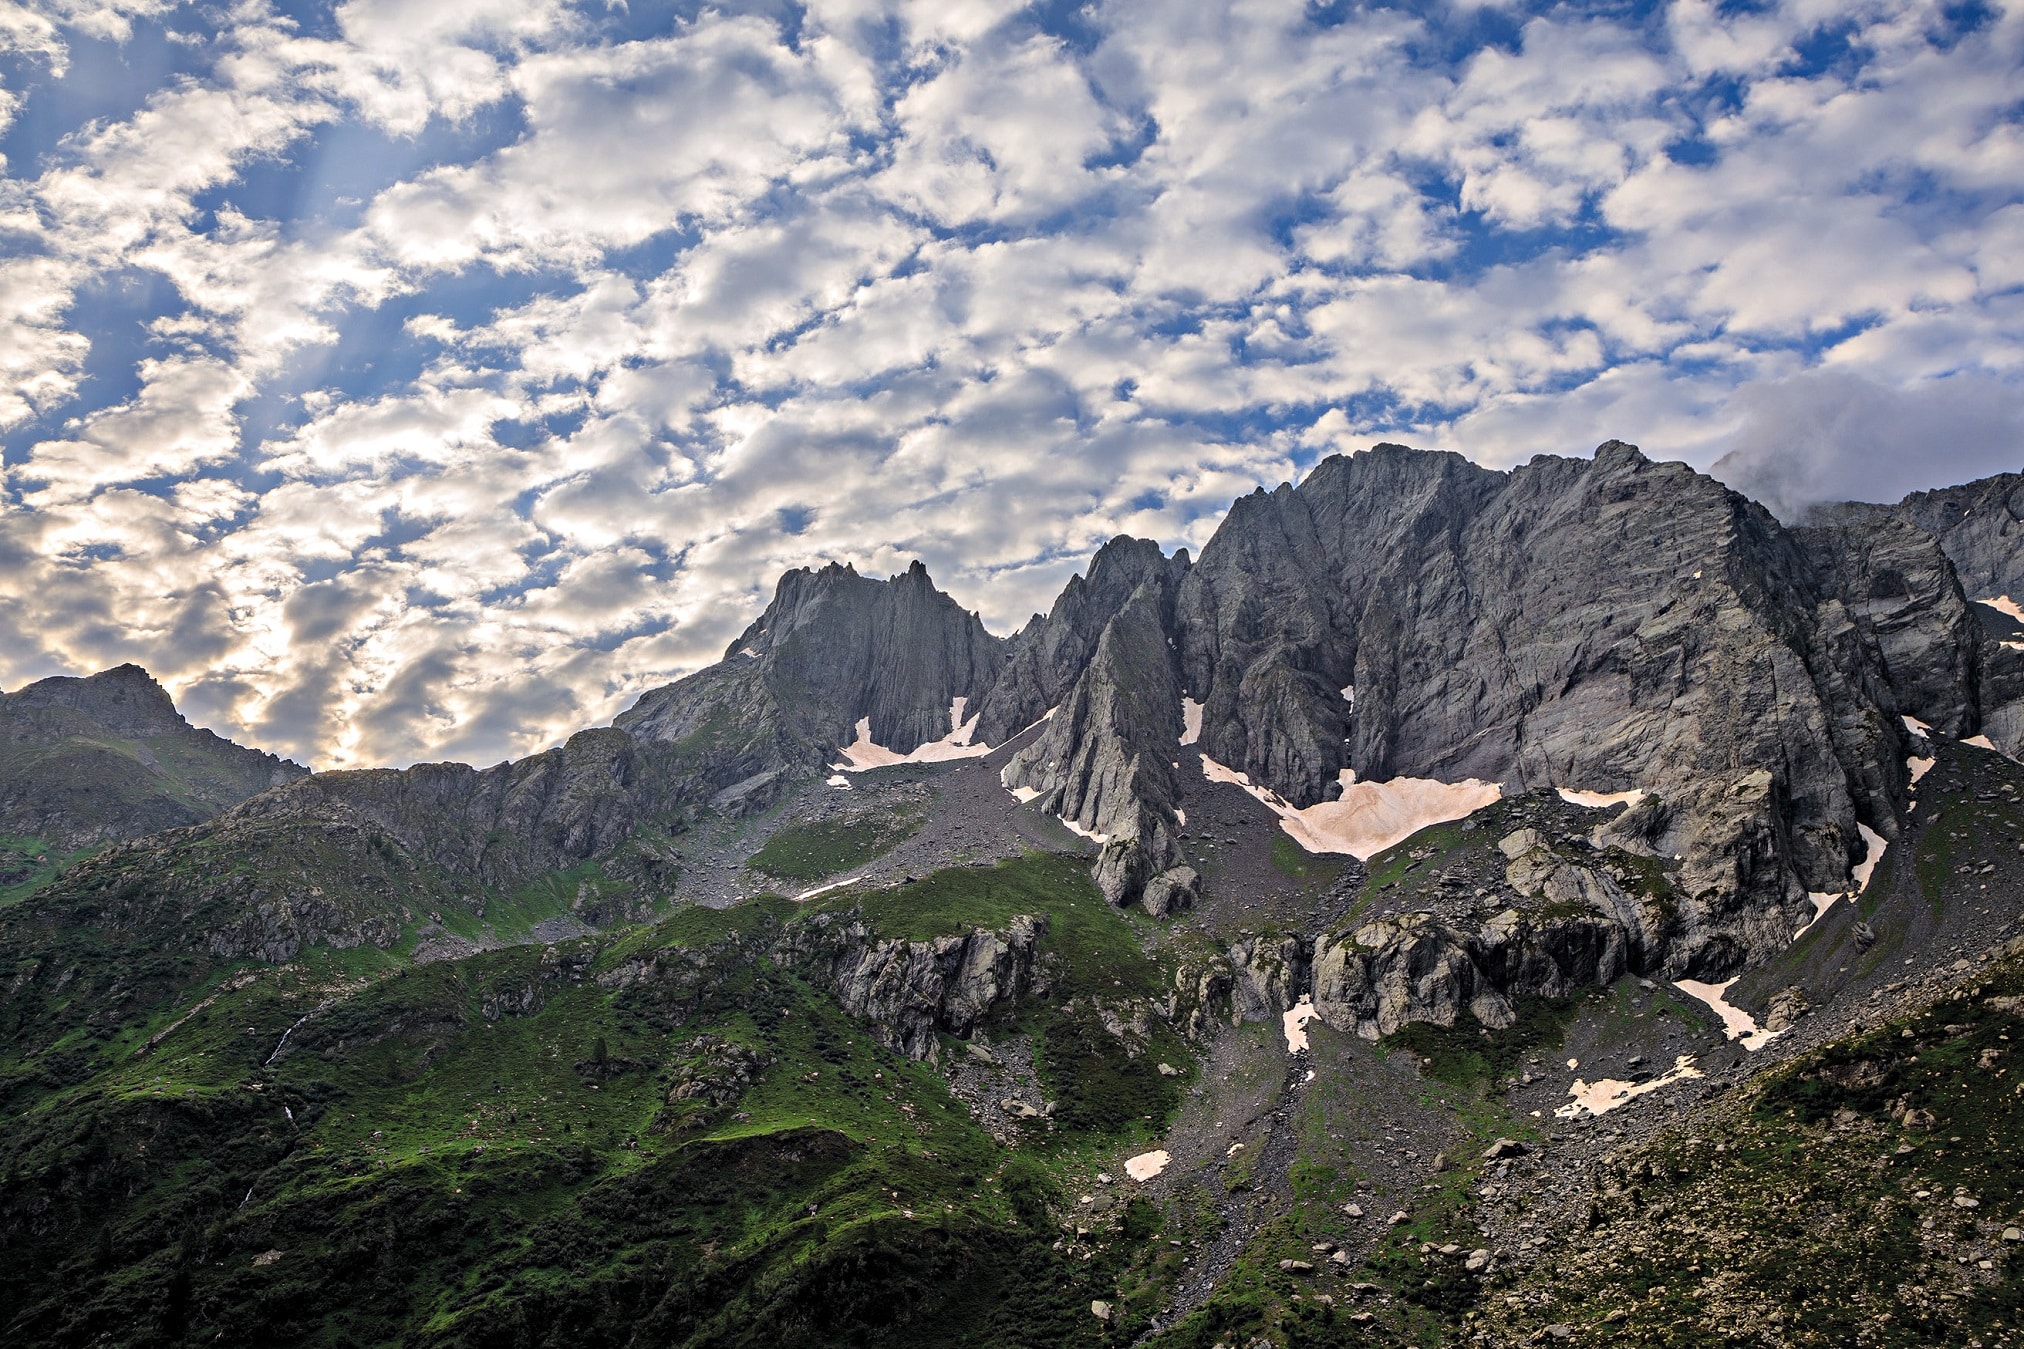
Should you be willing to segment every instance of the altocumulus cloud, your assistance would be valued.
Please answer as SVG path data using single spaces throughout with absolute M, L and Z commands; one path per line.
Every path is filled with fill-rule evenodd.
M 2010 3 L 1301 5 L 1290 0 L 1114 0 L 1094 4 L 860 0 L 695 5 L 524 0 L 175 3 L 171 0 L 0 0 L 0 685 L 133 659 L 157 671 L 203 723 L 326 766 L 520 754 L 614 713 L 641 690 L 714 658 L 783 568 L 837 557 L 889 572 L 916 556 L 999 631 L 1015 626 L 1115 531 L 1198 547 L 1229 498 L 1381 437 L 1455 448 L 1498 466 L 1619 436 L 1721 472 L 1787 511 L 1822 495 L 1872 497 L 2017 465 L 2024 293 L 2024 4 Z

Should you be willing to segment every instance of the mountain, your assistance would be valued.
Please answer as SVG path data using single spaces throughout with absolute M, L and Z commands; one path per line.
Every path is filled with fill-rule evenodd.
M 303 776 L 308 770 L 275 756 L 237 746 L 184 720 L 163 688 L 139 667 L 128 664 L 84 678 L 52 677 L 0 696 L 0 903 L 49 879 L 60 861 L 108 844 L 206 820 L 265 789 Z
M 1824 507 L 1793 527 L 1703 475 L 1611 441 L 1589 459 L 1540 458 L 1506 473 L 1393 444 L 1321 461 L 1299 482 L 1239 499 L 1197 557 L 1120 537 L 1012 637 L 994 636 L 919 565 L 884 580 L 838 565 L 790 572 L 722 659 L 552 750 L 507 764 L 307 774 L 217 742 L 216 763 L 273 765 L 177 816 L 129 809 L 196 780 L 159 746 L 189 732 L 157 685 L 130 669 L 8 694 L 5 711 L 51 744 L 169 764 L 163 783 L 22 758 L 20 800 L 68 801 L 82 856 L 0 913 L 0 1319 L 20 1343 L 1294 1345 L 1517 1342 L 1995 1344 L 2015 1339 L 2024 1182 L 2009 1153 L 2008 1039 L 2024 1014 L 2024 634 L 2008 611 L 2007 478 L 1878 507 Z

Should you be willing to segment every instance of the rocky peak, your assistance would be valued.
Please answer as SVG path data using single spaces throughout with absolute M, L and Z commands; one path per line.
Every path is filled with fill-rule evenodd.
M 988 743 L 1001 743 L 1031 724 L 1061 702 L 1093 658 L 1105 628 L 1145 582 L 1156 581 L 1162 587 L 1186 573 L 1190 563 L 1185 549 L 1168 559 L 1153 541 L 1119 535 L 1106 543 L 1093 558 L 1086 576 L 1072 576 L 1045 619 L 1037 617 L 1008 643 L 1002 675 L 981 706 L 980 736 Z
M 34 720 L 37 713 L 49 711 L 69 713 L 103 733 L 124 737 L 167 734 L 189 728 L 166 689 L 139 665 L 128 663 L 85 677 L 56 676 L 38 681 L 10 694 L 0 694 L 0 710 L 11 720 Z

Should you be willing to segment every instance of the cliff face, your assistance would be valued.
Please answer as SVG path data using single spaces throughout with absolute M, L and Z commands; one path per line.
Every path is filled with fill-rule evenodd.
M 765 767 L 813 764 L 854 740 L 857 723 L 868 718 L 871 741 L 903 755 L 950 734 L 952 705 L 962 697 L 973 716 L 997 681 L 1003 644 L 985 631 L 980 620 L 936 588 L 920 562 L 889 582 L 864 578 L 848 567 L 832 564 L 819 571 L 799 570 L 784 574 L 765 613 L 730 645 L 722 664 L 645 696 L 614 724 L 643 740 L 701 744 L 712 740 L 751 744 Z
M 1858 519 L 1884 514 L 1914 526 L 1935 539 L 1949 558 L 1971 600 L 2013 595 L 2024 602 L 2024 474 L 2006 473 L 1958 486 L 1911 494 L 1892 507 L 1871 507 L 1857 502 L 1825 508 L 1826 513 L 1853 512 Z

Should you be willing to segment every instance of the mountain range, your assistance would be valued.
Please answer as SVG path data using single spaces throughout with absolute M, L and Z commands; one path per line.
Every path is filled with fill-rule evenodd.
M 547 752 L 509 763 L 316 773 L 192 728 L 136 666 L 0 693 L 0 1216 L 0 1316 L 13 1343 L 830 1344 L 2010 1344 L 2024 1338 L 2023 1209 L 2008 1042 L 2024 1009 L 2024 474 L 1781 520 L 1710 478 L 1612 440 L 1586 459 L 1539 458 L 1506 473 L 1394 444 L 1321 461 L 1299 482 L 1238 499 L 1197 557 L 1118 537 L 1016 634 L 999 638 L 915 565 L 885 580 L 839 565 L 790 572 L 720 660 Z

